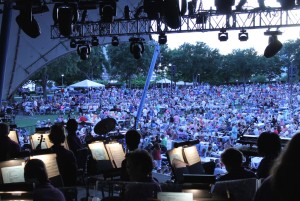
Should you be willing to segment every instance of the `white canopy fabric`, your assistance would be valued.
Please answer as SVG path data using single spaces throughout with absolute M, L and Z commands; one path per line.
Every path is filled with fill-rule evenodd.
M 176 85 L 185 85 L 185 82 L 183 81 L 180 81 L 176 82 Z
M 170 84 L 171 82 L 171 80 L 165 78 L 163 79 L 162 79 L 156 82 L 156 83 L 161 84 Z
M 68 87 L 79 88 L 88 88 L 92 87 L 97 88 L 104 88 L 105 86 L 105 85 L 95 82 L 94 82 L 90 80 L 86 79 L 86 80 L 81 81 L 71 85 Z

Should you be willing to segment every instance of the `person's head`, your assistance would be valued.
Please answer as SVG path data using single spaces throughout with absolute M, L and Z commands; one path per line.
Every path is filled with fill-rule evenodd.
M 274 157 L 278 156 L 281 151 L 281 141 L 279 135 L 272 132 L 264 132 L 260 134 L 257 141 L 258 152 L 263 156 L 274 156 Z
M 241 152 L 235 148 L 227 148 L 221 155 L 221 161 L 225 166 L 227 171 L 229 172 L 233 169 L 235 169 L 241 167 L 243 162 L 243 156 L 242 152 Z
M 128 171 L 129 176 L 131 181 L 142 181 L 148 177 L 151 173 L 153 169 L 153 160 L 151 155 L 145 150 L 137 149 L 132 152 L 129 153 L 126 157 L 127 173 Z
M 0 123 L 0 137 L 4 136 L 8 136 L 9 132 L 10 132 L 10 128 L 8 124 L 4 123 Z
M 66 128 L 69 133 L 75 133 L 77 131 L 78 127 L 78 122 L 74 119 L 69 119 L 66 125 Z
M 141 136 L 141 134 L 136 130 L 128 130 L 125 135 L 125 139 L 127 147 L 130 151 L 132 151 L 138 148 L 140 142 Z
M 60 145 L 60 144 L 64 143 L 65 139 L 64 129 L 61 125 L 57 124 L 56 124 L 52 126 L 51 125 L 50 135 L 49 133 L 49 138 L 52 143 L 56 145 Z
M 48 181 L 48 176 L 47 171 L 45 165 L 43 161 L 39 159 L 31 159 L 25 164 L 24 171 L 24 178 L 26 182 L 44 183 Z

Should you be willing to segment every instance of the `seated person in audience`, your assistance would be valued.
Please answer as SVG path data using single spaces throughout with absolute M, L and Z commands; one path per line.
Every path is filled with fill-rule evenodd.
M 86 146 L 85 148 L 81 141 L 77 135 L 78 124 L 76 120 L 74 119 L 69 119 L 66 125 L 66 129 L 68 133 L 67 138 L 68 145 L 69 149 L 73 152 L 77 160 L 78 166 L 78 168 L 80 168 L 84 169 L 86 165 L 88 152 Z
M 125 135 L 125 140 L 127 148 L 128 153 L 129 153 L 137 149 L 138 149 L 140 142 L 141 138 L 141 134 L 136 130 L 128 130 Z M 126 156 L 124 160 L 122 161 L 121 170 L 121 180 L 124 181 L 129 181 L 129 176 L 127 172 L 126 163 L 127 153 Z
M 221 155 L 221 161 L 225 166 L 226 169 L 228 173 L 219 177 L 217 180 L 220 181 L 233 180 L 251 178 L 256 178 L 256 177 L 255 173 L 249 170 L 246 170 L 243 166 L 243 154 L 238 150 L 234 148 L 227 148 Z
M 65 142 L 65 136 L 63 127 L 60 125 L 52 125 L 51 128 L 49 136 L 50 141 L 54 144 L 50 149 L 57 155 L 57 162 L 60 174 L 63 180 L 64 186 L 74 186 L 76 185 L 77 175 L 77 162 L 75 157 L 72 151 L 67 150 L 62 144 Z
M 300 159 L 299 155 L 300 151 L 300 133 L 295 134 L 286 146 L 282 151 L 279 156 L 276 160 L 271 170 L 270 176 L 264 180 L 262 184 L 257 191 L 253 201 L 299 201 L 300 199 L 299 189 L 300 173 L 299 169 L 300 167 L 299 159 Z
M 277 158 L 281 151 L 281 143 L 279 135 L 272 132 L 262 132 L 258 138 L 257 143 L 258 152 L 263 158 L 260 163 L 257 169 L 256 173 L 258 178 L 267 178 L 269 175 L 271 169 L 276 158 Z
M 127 185 L 124 196 L 124 201 L 138 201 L 147 200 L 147 198 L 156 198 L 158 192 L 162 191 L 161 190 L 159 183 L 154 180 L 152 176 L 153 164 L 153 160 L 150 154 L 145 150 L 138 149 L 134 151 L 129 153 L 128 152 L 126 165 L 130 180 L 130 181 L 135 182 L 140 182 L 149 183 L 149 185 L 145 184 L 146 185 L 140 184 L 131 184 Z
M 48 176 L 44 162 L 38 159 L 31 159 L 25 164 L 24 171 L 24 178 L 26 182 L 34 182 L 35 184 L 35 188 L 33 194 L 33 201 L 65 201 L 65 198 L 62 192 L 51 184 L 48 179 Z
M 5 161 L 10 159 L 17 155 L 20 152 L 20 148 L 19 144 L 10 139 L 8 136 L 10 132 L 10 128 L 8 124 L 4 123 L 0 123 L 0 161 Z

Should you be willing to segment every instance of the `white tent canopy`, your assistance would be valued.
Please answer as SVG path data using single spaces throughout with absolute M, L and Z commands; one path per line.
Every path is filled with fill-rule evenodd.
M 183 81 L 180 81 L 176 82 L 176 85 L 185 85 L 185 82 Z
M 71 85 L 68 87 L 79 88 L 88 88 L 92 87 L 97 88 L 104 88 L 105 86 L 105 85 L 95 82 L 94 82 L 90 80 L 86 79 L 86 80 L 81 81 Z
M 171 80 L 165 78 L 163 79 L 162 79 L 156 82 L 156 83 L 161 84 L 170 84 L 171 82 Z

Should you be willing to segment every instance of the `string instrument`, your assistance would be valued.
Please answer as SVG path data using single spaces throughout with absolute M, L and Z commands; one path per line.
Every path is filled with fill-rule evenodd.
M 41 150 L 41 148 L 43 140 L 43 136 L 42 134 L 39 142 L 40 143 L 36 146 L 36 150 Z

